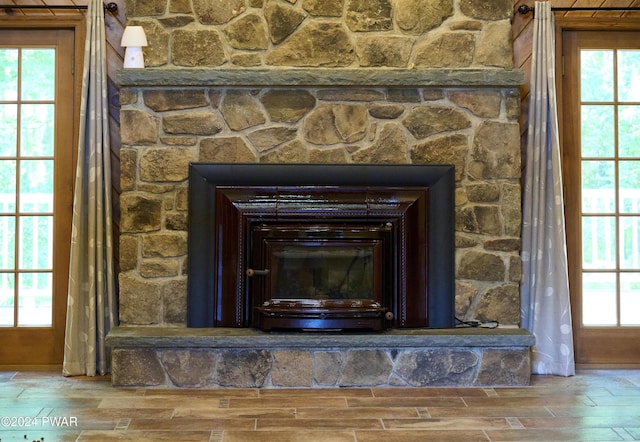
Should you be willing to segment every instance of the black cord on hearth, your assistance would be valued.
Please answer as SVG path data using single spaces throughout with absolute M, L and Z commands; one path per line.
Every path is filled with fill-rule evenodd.
M 464 321 L 455 316 L 455 320 L 457 321 L 456 328 L 488 328 L 493 329 L 499 327 L 499 321 L 487 321 L 483 322 L 475 320 L 468 321 Z

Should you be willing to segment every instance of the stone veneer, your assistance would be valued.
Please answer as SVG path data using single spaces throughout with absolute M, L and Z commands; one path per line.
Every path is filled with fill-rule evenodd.
M 148 70 L 120 70 L 121 150 L 120 325 L 130 327 L 151 326 L 160 328 L 185 325 L 187 277 L 187 178 L 189 162 L 303 163 L 452 164 L 456 165 L 456 314 L 460 319 L 519 324 L 521 178 L 518 86 L 524 81 L 523 72 L 513 69 L 510 20 L 512 13 L 512 0 L 228 0 L 219 3 L 207 0 L 126 0 L 128 23 L 144 26 L 150 45 L 144 49 Z M 185 355 L 161 353 L 154 355 L 163 361 Z M 120 356 L 114 350 L 114 365 Z
M 187 329 L 182 327 L 138 328 L 120 327 L 110 334 L 109 341 L 114 348 L 112 382 L 118 386 L 176 387 L 185 388 L 310 388 L 355 387 L 505 386 L 528 385 L 530 378 L 529 348 L 533 343 L 533 336 L 520 328 L 492 330 L 482 328 L 445 330 L 393 330 L 378 334 L 353 333 L 349 334 L 321 333 L 266 333 L 252 329 L 229 328 Z
M 189 162 L 266 162 L 452 164 L 456 166 L 456 214 L 457 278 L 456 315 L 463 319 L 496 320 L 503 324 L 519 323 L 520 238 L 521 208 L 519 127 L 517 123 L 519 103 L 516 89 L 494 87 L 477 90 L 458 88 L 306 88 L 302 90 L 273 88 L 254 89 L 197 87 L 171 88 L 125 89 L 122 93 L 121 129 L 122 149 L 120 316 L 122 324 L 177 324 L 185 322 L 186 286 L 187 175 Z

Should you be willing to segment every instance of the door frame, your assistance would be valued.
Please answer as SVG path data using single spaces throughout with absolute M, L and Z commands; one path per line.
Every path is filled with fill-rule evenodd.
M 577 237 L 567 235 L 567 250 L 569 254 L 569 275 L 575 359 L 577 366 L 587 368 L 622 366 L 640 366 L 640 359 L 637 355 L 633 361 L 626 356 L 632 353 L 640 354 L 637 327 L 633 331 L 618 328 L 596 327 L 582 327 L 581 322 L 581 283 L 581 275 L 580 268 L 572 264 L 571 255 L 576 255 L 580 247 Z M 566 181 L 575 171 L 567 170 L 566 165 L 571 157 L 565 146 L 568 138 L 576 130 L 564 111 L 564 96 L 574 91 L 564 90 L 563 70 L 572 68 L 565 65 L 564 54 L 564 37 L 566 31 L 631 31 L 640 32 L 640 18 L 568 17 L 557 17 L 556 22 L 556 82 L 558 97 L 558 118 L 563 164 L 563 174 Z M 577 195 L 565 193 L 565 220 L 572 220 L 571 214 L 580 208 L 580 201 Z M 620 352 L 621 347 L 634 350 L 630 352 Z
M 53 288 L 59 288 L 53 297 L 53 315 L 51 327 L 33 327 L 0 329 L 0 331 L 12 345 L 7 351 L 0 352 L 0 369 L 8 370 L 21 369 L 56 369 L 61 367 L 64 355 L 64 341 L 66 317 L 69 265 L 70 241 L 58 241 L 54 252 L 53 275 Z M 0 15 L 0 30 L 42 30 L 49 31 L 64 30 L 73 32 L 72 53 L 73 64 L 66 70 L 73 75 L 72 94 L 72 133 L 65 137 L 63 144 L 71 146 L 70 152 L 63 152 L 63 157 L 59 158 L 59 147 L 56 151 L 56 170 L 62 167 L 68 169 L 71 165 L 72 175 L 70 180 L 62 185 L 54 184 L 54 192 L 55 209 L 67 212 L 69 221 L 63 224 L 58 223 L 54 224 L 55 236 L 70 239 L 73 204 L 75 166 L 77 162 L 77 146 L 79 135 L 79 122 L 85 34 L 85 21 L 84 14 L 79 12 L 62 16 L 23 15 L 19 16 Z M 43 339 L 45 344 L 51 346 L 51 351 L 35 353 L 30 344 Z M 58 118 L 65 118 L 69 115 L 56 115 L 56 125 Z M 65 287 L 63 293 L 61 287 Z

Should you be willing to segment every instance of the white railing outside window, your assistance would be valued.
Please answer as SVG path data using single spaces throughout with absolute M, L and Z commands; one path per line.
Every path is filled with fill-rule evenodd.
M 0 193 L 0 326 L 14 326 L 14 314 L 16 298 L 16 286 L 18 286 L 18 326 L 32 325 L 43 326 L 51 325 L 52 299 L 52 289 L 53 199 L 51 194 L 27 193 L 20 193 L 21 210 L 18 214 L 16 203 L 16 195 L 12 193 Z

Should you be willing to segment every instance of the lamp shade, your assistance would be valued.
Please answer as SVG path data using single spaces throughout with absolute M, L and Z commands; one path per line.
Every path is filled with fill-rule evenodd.
M 123 63 L 123 68 L 144 68 L 144 56 L 141 48 L 148 45 L 144 29 L 140 26 L 127 26 L 124 30 L 120 46 L 126 48 Z
M 146 37 L 144 30 L 141 26 L 127 26 L 124 31 L 122 37 L 121 43 L 121 47 L 142 47 L 148 45 Z

